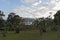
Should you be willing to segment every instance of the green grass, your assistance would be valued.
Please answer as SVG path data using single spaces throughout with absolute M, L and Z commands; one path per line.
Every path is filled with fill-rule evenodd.
M 0 34 L 0 40 L 40 40 L 40 36 L 38 31 L 34 30 L 35 31 L 23 31 L 18 34 L 17 34 L 13 32 L 11 32 L 7 33 L 7 36 L 6 37 L 2 37 L 2 34 Z
M 6 37 L 3 37 L 1 33 L 0 34 L 0 40 L 59 40 L 59 38 L 57 38 L 58 34 L 60 34 L 59 32 L 50 32 L 44 33 L 41 37 L 39 31 L 37 30 L 33 30 L 31 31 L 22 31 L 18 34 L 17 34 L 13 32 L 8 32 Z

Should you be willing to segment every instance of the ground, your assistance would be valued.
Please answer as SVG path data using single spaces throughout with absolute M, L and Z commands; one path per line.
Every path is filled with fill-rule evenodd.
M 59 32 L 50 32 L 44 33 L 41 37 L 40 34 L 39 30 L 32 30 L 30 31 L 22 31 L 18 34 L 17 34 L 13 32 L 8 32 L 6 35 L 6 37 L 3 37 L 1 32 L 0 34 L 0 40 L 59 40 Z

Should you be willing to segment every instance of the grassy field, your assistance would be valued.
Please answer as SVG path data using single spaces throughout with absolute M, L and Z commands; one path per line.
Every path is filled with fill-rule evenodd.
M 58 35 L 60 33 L 56 32 L 50 32 L 44 33 L 41 37 L 39 31 L 38 30 L 34 30 L 32 31 L 23 31 L 18 34 L 17 34 L 13 32 L 8 32 L 6 37 L 3 37 L 1 33 L 0 34 L 0 40 L 59 40 Z

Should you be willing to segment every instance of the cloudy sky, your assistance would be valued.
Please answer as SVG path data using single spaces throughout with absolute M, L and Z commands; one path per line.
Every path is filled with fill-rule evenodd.
M 52 13 L 52 16 L 53 18 L 54 12 L 55 14 L 57 10 L 60 10 L 60 1 L 58 0 L 0 0 L 0 10 L 4 11 L 5 15 L 6 15 L 5 18 L 7 17 L 8 13 L 13 12 L 14 12 L 22 17 L 35 18 L 43 17 L 47 17 L 47 16 L 51 15 L 51 14 L 48 13 Z

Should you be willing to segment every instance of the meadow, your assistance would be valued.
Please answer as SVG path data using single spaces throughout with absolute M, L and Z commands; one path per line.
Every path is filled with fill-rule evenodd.
M 0 35 L 0 40 L 59 40 L 60 39 L 59 36 L 59 32 L 50 32 L 44 33 L 41 37 L 39 30 L 32 30 L 30 31 L 22 31 L 18 34 L 16 34 L 16 33 L 12 31 L 13 32 L 8 32 L 6 35 L 6 37 L 3 37 L 1 32 Z

